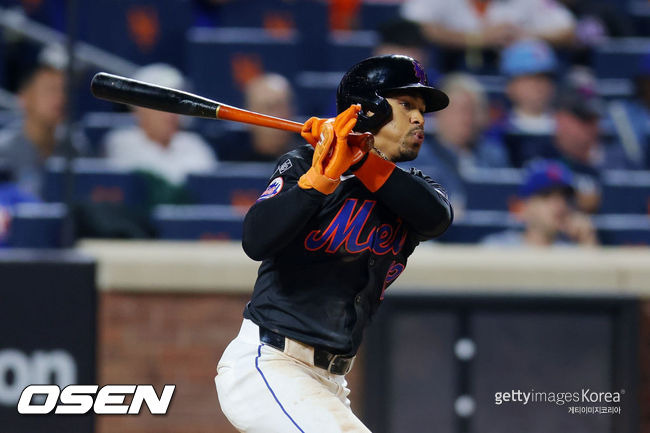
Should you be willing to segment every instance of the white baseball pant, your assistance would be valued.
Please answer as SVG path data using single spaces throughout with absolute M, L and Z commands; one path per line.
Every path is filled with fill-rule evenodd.
M 310 347 L 288 339 L 284 353 L 260 342 L 258 325 L 245 318 L 239 334 L 228 346 L 218 364 L 215 382 L 221 409 L 228 419 L 241 433 L 371 433 L 352 412 L 348 398 L 349 390 L 344 376 L 332 374 L 307 362 Z

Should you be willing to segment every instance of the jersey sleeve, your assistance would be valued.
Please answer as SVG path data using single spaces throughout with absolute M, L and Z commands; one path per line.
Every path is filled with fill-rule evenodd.
M 319 210 L 326 196 L 314 189 L 304 190 L 297 185 L 299 178 L 311 167 L 311 152 L 304 147 L 287 154 L 280 159 L 269 180 L 267 188 L 249 210 L 244 220 L 242 244 L 244 250 L 249 257 L 255 260 L 263 260 L 272 256 L 285 247 Z
M 453 210 L 444 188 L 430 177 L 415 168 L 406 171 L 400 168 L 396 168 L 381 187 L 374 194 L 390 209 L 407 223 L 420 241 L 434 238 L 443 234 L 451 224 L 453 220 Z

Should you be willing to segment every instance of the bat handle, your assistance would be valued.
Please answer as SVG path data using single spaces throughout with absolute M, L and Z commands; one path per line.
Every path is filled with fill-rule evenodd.
M 257 113 L 223 104 L 220 104 L 217 109 L 216 116 L 219 119 L 228 120 L 289 131 L 299 133 L 301 132 L 303 125 L 302 123 Z M 349 143 L 363 148 L 367 150 L 371 149 L 374 143 L 374 137 L 369 132 L 364 133 L 350 133 L 348 137 Z

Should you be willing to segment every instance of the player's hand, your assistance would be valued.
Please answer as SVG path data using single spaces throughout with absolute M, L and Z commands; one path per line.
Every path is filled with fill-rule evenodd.
M 312 166 L 299 180 L 298 185 L 304 189 L 313 188 L 325 194 L 329 194 L 333 192 L 340 182 L 340 177 L 349 167 L 362 159 L 364 155 L 364 151 L 361 147 L 348 145 L 348 136 L 356 124 L 358 113 L 361 109 L 360 105 L 353 105 L 333 119 L 324 120 L 316 118 L 309 119 L 304 126 L 302 136 L 309 141 L 319 134 L 319 139 L 314 148 L 314 155 L 312 161 Z
M 325 168 L 331 158 L 335 138 L 332 119 L 329 119 L 317 125 L 319 130 L 320 138 L 314 147 L 314 151 L 311 168 L 304 174 L 300 178 L 298 182 L 299 187 L 303 189 L 315 189 L 324 194 L 329 194 L 333 192 L 340 182 L 340 176 L 332 177 L 328 177 L 325 173 Z M 314 127 L 313 123 L 310 128 Z
M 329 119 L 323 119 L 316 117 L 312 117 L 304 123 L 301 132 L 301 136 L 309 143 L 315 148 L 320 139 L 322 125 Z
M 333 149 L 332 155 L 325 169 L 325 175 L 331 178 L 339 177 L 353 165 L 359 162 L 367 152 L 367 148 L 363 148 L 358 145 L 354 145 L 349 142 L 348 137 L 356 124 L 358 115 L 361 109 L 360 105 L 356 104 L 351 106 L 336 117 L 333 124 L 334 133 L 336 138 Z

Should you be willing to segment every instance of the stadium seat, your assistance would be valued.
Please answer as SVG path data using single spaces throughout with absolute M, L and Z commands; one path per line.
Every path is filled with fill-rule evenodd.
M 164 62 L 172 64 L 182 69 L 184 62 L 184 46 L 185 34 L 191 23 L 191 8 L 175 0 L 121 0 L 118 5 L 114 0 L 95 0 L 91 2 L 80 2 L 79 16 L 85 17 L 80 22 L 79 29 L 80 39 L 141 65 L 157 62 Z
M 531 134 L 511 131 L 504 134 L 504 141 L 511 163 L 515 167 L 520 168 L 528 161 L 537 157 L 543 157 L 551 154 L 553 149 L 552 136 L 545 134 Z
M 75 183 L 75 199 L 81 201 L 88 201 L 97 203 L 104 202 L 127 204 L 141 204 L 144 196 L 144 186 L 137 176 L 128 170 L 115 167 L 100 159 L 82 159 L 75 160 L 73 167 Z M 60 158 L 52 158 L 47 165 L 43 195 L 44 199 L 49 202 L 65 202 L 65 161 Z
M 594 217 L 594 224 L 597 230 L 600 243 L 607 246 L 646 246 L 650 245 L 650 216 L 646 215 L 620 214 L 611 214 L 607 215 L 599 215 Z
M 444 243 L 479 243 L 487 235 L 511 229 L 521 228 L 521 223 L 515 220 L 509 212 L 491 211 L 475 211 L 466 211 L 461 218 L 456 219 L 446 232 L 435 240 Z
M 614 214 L 618 213 L 623 214 L 650 214 L 650 171 L 637 171 L 614 170 L 604 172 L 603 177 L 603 183 L 602 200 L 600 213 L 605 214 Z
M 629 0 L 627 8 L 629 16 L 634 24 L 635 29 L 634 34 L 647 37 L 650 37 L 650 4 L 644 1 L 640 1 Z
M 102 144 L 106 133 L 115 128 L 127 127 L 135 124 L 135 118 L 129 113 L 95 112 L 86 112 L 81 119 L 80 124 L 86 136 L 90 140 L 91 151 L 92 155 L 99 156 L 103 154 Z
M 399 17 L 399 8 L 400 6 L 398 2 L 376 1 L 363 1 L 361 5 L 359 13 L 359 27 L 362 29 L 373 30 L 383 23 L 393 20 Z
M 209 131 L 214 135 L 207 135 L 220 161 L 245 161 L 247 153 L 250 151 L 250 137 L 246 125 L 234 122 L 225 122 L 220 125 L 214 125 L 220 128 Z
M 67 3 L 66 0 L 61 0 L 33 1 L 27 2 L 23 0 L 2 0 L 0 3 L 1 6 L 10 9 L 21 7 L 23 11 L 30 20 L 33 20 L 62 32 L 66 31 L 65 23 L 66 7 Z
M 331 31 L 328 37 L 328 48 L 327 56 L 329 60 L 327 66 L 327 71 L 345 71 L 361 60 L 371 56 L 373 49 L 379 41 L 376 32 L 372 31 Z
M 255 163 L 233 163 L 231 164 L 221 164 L 216 173 L 204 174 L 193 174 L 188 177 L 187 188 L 192 197 L 197 203 L 243 206 L 251 206 L 267 186 L 269 177 L 273 170 L 274 165 Z
M 309 116 L 328 117 L 336 116 L 336 93 L 338 85 L 343 75 L 343 72 L 319 72 L 303 71 L 296 76 L 296 82 L 295 89 L 300 112 Z
M 158 233 L 158 237 L 162 239 L 187 240 L 197 240 L 228 239 L 237 240 L 242 238 L 242 225 L 245 209 L 230 206 L 212 205 L 160 205 L 155 208 L 152 215 L 153 223 Z
M 597 46 L 594 55 L 593 67 L 598 78 L 634 78 L 641 65 L 641 60 L 643 56 L 650 52 L 650 38 L 620 38 L 616 39 L 611 39 Z
M 8 242 L 9 247 L 24 248 L 57 248 L 62 246 L 62 233 L 63 221 L 67 213 L 65 205 L 58 203 L 24 203 L 16 206 L 12 213 Z
M 522 182 L 523 176 L 520 170 L 512 169 L 477 169 L 466 169 L 461 171 L 466 193 L 466 208 L 472 210 L 507 211 L 511 209 L 517 197 L 519 186 Z
M 187 53 L 188 74 L 196 89 L 200 89 L 202 95 L 230 105 L 243 106 L 243 87 L 247 81 L 262 72 L 278 72 L 292 81 L 299 68 L 299 36 L 293 31 L 285 35 L 274 36 L 263 29 L 227 28 L 212 29 L 206 28 L 193 28 L 188 32 Z
M 523 225 L 513 217 L 511 213 L 494 211 L 474 211 L 466 211 L 461 218 L 454 221 L 451 227 L 437 241 L 445 243 L 480 243 L 485 236 L 507 230 L 518 229 L 523 229 Z M 637 215 L 609 214 L 593 216 L 593 221 L 600 244 L 607 246 L 645 246 L 650 245 L 650 218 L 646 215 Z

